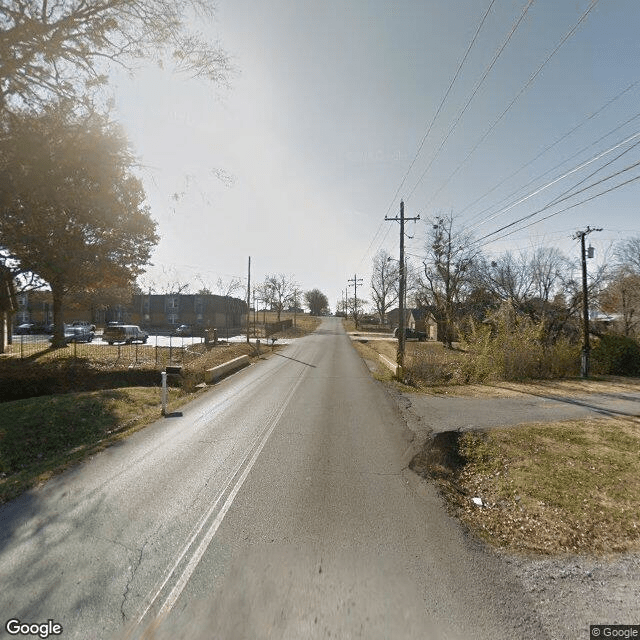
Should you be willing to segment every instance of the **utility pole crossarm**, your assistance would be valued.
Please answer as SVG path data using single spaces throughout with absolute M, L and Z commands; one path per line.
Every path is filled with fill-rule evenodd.
M 400 202 L 400 217 L 389 218 L 385 215 L 385 221 L 396 221 L 400 223 L 400 249 L 399 282 L 399 309 L 397 363 L 396 375 L 398 379 L 403 380 L 405 344 L 405 308 L 404 310 L 405 302 L 406 279 L 404 251 L 404 244 L 405 234 L 404 227 L 405 221 L 416 221 L 420 219 L 420 215 L 409 218 L 405 218 L 404 213 L 404 201 Z
M 353 313 L 356 330 L 358 327 L 358 319 L 357 306 L 358 302 L 357 295 L 357 289 L 358 285 L 362 285 L 363 279 L 357 277 L 357 274 L 354 274 L 354 278 L 348 280 L 349 286 L 354 286 L 354 309 Z

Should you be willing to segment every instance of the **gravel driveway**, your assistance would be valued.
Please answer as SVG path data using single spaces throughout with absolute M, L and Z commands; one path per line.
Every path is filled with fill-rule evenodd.
M 560 397 L 540 393 L 535 395 L 530 394 L 503 398 L 481 398 L 442 396 L 431 396 L 415 393 L 402 394 L 404 399 L 410 401 L 411 411 L 421 419 L 422 428 L 429 428 L 434 432 L 502 427 L 535 422 L 547 422 L 571 419 L 613 417 L 630 417 L 640 416 L 640 391 L 636 393 L 628 392 L 619 394 L 605 393 Z

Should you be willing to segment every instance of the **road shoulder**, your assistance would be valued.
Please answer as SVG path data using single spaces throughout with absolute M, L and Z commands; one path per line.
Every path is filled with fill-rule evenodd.
M 546 381 L 525 384 L 503 383 L 490 386 L 447 387 L 418 392 L 397 383 L 365 345 L 354 340 L 354 346 L 367 365 L 373 377 L 377 378 L 396 403 L 409 432 L 410 447 L 406 456 L 409 468 L 433 439 L 434 434 L 513 427 L 517 424 L 527 424 L 542 417 L 546 410 L 548 422 L 556 421 L 558 410 L 578 416 L 594 413 L 604 419 L 613 416 L 627 420 L 637 420 L 633 415 L 640 413 L 640 381 L 626 378 L 611 378 L 585 381 L 581 380 Z M 588 636 L 590 624 L 602 624 L 614 620 L 621 624 L 640 624 L 640 615 L 637 604 L 640 599 L 640 552 L 594 554 L 582 553 L 565 553 L 554 555 L 515 552 L 480 543 L 485 552 L 501 560 L 505 567 L 516 575 L 536 606 L 536 612 L 550 637 L 565 640 Z M 480 541 L 478 533 L 460 522 L 473 544 Z M 414 473 L 415 482 L 434 482 Z M 463 405 L 465 409 L 467 420 L 458 411 Z M 516 408 L 518 416 L 508 417 Z M 500 403 L 504 405 L 500 411 L 495 410 Z

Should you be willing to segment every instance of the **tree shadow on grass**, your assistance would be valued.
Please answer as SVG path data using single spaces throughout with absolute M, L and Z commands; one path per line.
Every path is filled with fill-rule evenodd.
M 118 404 L 129 400 L 128 393 L 115 389 L 98 394 L 83 395 L 67 394 L 29 399 L 11 403 L 0 404 L 0 464 L 0 501 L 5 502 L 34 486 L 42 479 L 82 460 L 89 452 L 105 445 L 122 427 L 117 409 Z

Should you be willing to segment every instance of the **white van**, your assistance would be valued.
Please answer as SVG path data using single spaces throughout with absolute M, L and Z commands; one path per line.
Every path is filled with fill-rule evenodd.
M 104 330 L 102 340 L 112 345 L 115 343 L 120 343 L 131 344 L 135 342 L 146 343 L 148 339 L 148 334 L 141 330 L 139 326 L 135 325 L 119 325 L 117 326 L 107 326 Z

